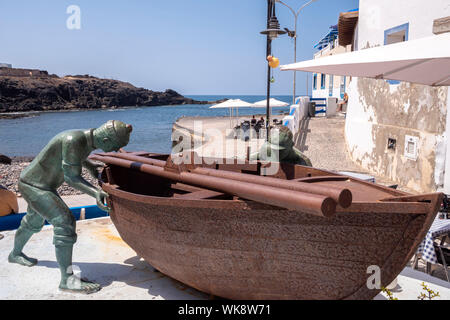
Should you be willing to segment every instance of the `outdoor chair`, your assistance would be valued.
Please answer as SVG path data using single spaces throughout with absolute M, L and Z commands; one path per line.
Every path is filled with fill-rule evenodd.
M 250 131 L 251 125 L 249 121 L 244 121 L 241 126 L 241 136 L 244 141 L 249 141 L 250 139 Z
M 447 236 L 445 236 L 441 239 L 439 245 L 435 240 L 434 244 L 434 248 L 436 252 L 437 259 L 439 264 L 443 265 L 446 275 L 448 283 L 449 281 L 450 283 L 450 278 L 448 268 L 450 265 L 450 249 L 444 244 L 446 244 Z
M 241 129 L 241 125 L 238 125 L 234 127 L 233 130 L 234 137 L 232 138 L 237 139 Z

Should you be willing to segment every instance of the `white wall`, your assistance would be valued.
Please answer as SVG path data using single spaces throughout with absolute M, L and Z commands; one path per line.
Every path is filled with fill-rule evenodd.
M 409 22 L 409 40 L 427 37 L 433 35 L 433 20 L 440 18 L 450 16 L 450 0 L 360 0 L 358 31 L 358 49 L 366 48 L 368 42 L 371 47 L 384 44 L 384 30 L 392 28 Z

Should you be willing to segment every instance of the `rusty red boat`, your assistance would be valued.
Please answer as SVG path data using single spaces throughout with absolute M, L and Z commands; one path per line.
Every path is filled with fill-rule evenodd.
M 142 257 L 160 272 L 201 291 L 221 298 L 236 299 L 371 299 L 396 278 L 412 257 L 433 221 L 442 201 L 442 194 L 413 195 L 350 177 L 314 168 L 282 164 L 273 177 L 263 177 L 267 163 L 238 163 L 226 164 L 226 160 L 203 161 L 198 165 L 174 165 L 174 161 L 168 155 L 141 153 L 126 153 L 97 154 L 91 157 L 108 165 L 103 174 L 103 188 L 108 194 L 112 220 L 124 241 Z M 369 266 L 378 266 L 381 271 L 381 286 L 377 289 L 368 288 Z

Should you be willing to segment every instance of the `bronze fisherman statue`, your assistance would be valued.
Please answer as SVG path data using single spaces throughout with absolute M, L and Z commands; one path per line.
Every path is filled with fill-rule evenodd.
M 84 130 L 75 130 L 63 132 L 54 137 L 26 169 L 21 173 L 19 181 L 19 190 L 28 204 L 28 209 L 15 236 L 14 248 L 8 258 L 9 262 L 31 267 L 37 264 L 37 260 L 26 256 L 22 251 L 24 247 L 33 234 L 41 230 L 46 219 L 54 228 L 54 242 L 56 253 L 56 257 L 61 273 L 60 289 L 73 292 L 92 293 L 100 290 L 100 285 L 89 281 L 79 279 L 74 282 L 72 275 L 72 254 L 73 246 L 77 239 L 75 219 L 70 210 L 57 193 L 56 189 L 65 182 L 72 187 L 95 198 L 99 207 L 106 211 L 110 210 L 104 203 L 108 195 L 103 191 L 94 187 L 81 176 L 83 166 L 87 169 L 94 178 L 98 178 L 98 168 L 103 166 L 92 162 L 87 158 L 91 152 L 97 149 L 101 149 L 105 152 L 117 151 L 128 144 L 132 126 L 119 121 L 109 121 L 97 129 Z
M 285 126 L 280 126 L 270 131 L 269 140 L 261 147 L 259 151 L 251 156 L 251 160 L 259 160 L 293 164 L 296 165 L 300 165 L 312 167 L 310 159 L 294 146 L 293 135 L 290 129 Z

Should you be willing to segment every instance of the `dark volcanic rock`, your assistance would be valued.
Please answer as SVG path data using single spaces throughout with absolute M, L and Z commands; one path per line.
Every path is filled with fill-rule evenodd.
M 0 163 L 10 165 L 12 163 L 12 159 L 11 159 L 8 157 L 4 155 L 0 154 Z
M 4 69 L 0 76 L 0 112 L 16 112 L 85 109 L 113 108 L 131 106 L 151 106 L 193 104 L 207 104 L 211 102 L 199 101 L 187 98 L 170 89 L 163 92 L 159 92 L 135 87 L 129 83 L 106 79 L 101 79 L 87 75 L 68 76 L 61 78 L 43 71 L 19 72 L 26 69 L 9 69 L 17 72 L 9 74 Z

